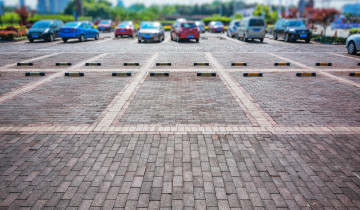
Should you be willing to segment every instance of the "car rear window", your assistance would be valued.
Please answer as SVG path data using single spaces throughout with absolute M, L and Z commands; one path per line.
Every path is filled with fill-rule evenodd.
M 249 26 L 265 26 L 264 20 L 260 19 L 251 19 L 249 23 Z
M 180 25 L 182 26 L 180 27 L 185 28 L 193 28 L 197 27 L 195 23 L 184 23 Z
M 78 26 L 79 23 L 77 22 L 71 22 L 67 23 L 63 26 L 66 27 L 73 27 Z
M 240 26 L 240 22 L 235 22 L 234 25 L 236 26 Z
M 110 24 L 110 21 L 101 21 L 100 24 Z
M 50 26 L 50 22 L 37 22 L 31 27 L 36 28 L 49 28 Z
M 213 25 L 223 25 L 223 23 L 221 22 L 214 22 Z

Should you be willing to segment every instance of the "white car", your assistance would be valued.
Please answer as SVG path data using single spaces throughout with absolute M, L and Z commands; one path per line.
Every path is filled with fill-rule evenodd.
M 359 50 L 360 52 L 360 33 L 358 34 L 352 35 L 348 37 L 346 43 L 346 47 L 348 50 L 348 54 L 355 55 Z

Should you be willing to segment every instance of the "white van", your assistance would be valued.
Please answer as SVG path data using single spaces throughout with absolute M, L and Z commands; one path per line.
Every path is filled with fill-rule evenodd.
M 244 19 L 240 22 L 240 26 L 238 28 L 237 33 L 236 35 L 239 40 L 242 39 L 245 43 L 249 39 L 259 39 L 261 43 L 264 40 L 266 32 L 266 26 L 265 19 L 262 17 L 250 17 Z

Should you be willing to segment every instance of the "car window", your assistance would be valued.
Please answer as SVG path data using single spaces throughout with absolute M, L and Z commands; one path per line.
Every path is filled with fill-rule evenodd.
M 264 20 L 260 19 L 251 19 L 249 23 L 250 28 L 251 27 L 255 26 L 256 27 L 265 26 Z
M 181 26 L 183 28 L 196 28 L 197 27 L 195 23 L 182 23 Z
M 49 28 L 50 26 L 50 22 L 46 22 L 42 21 L 43 22 L 37 22 L 31 27 L 34 28 Z
M 305 24 L 301 21 L 291 21 L 287 22 L 286 26 L 289 27 L 298 27 L 305 26 Z
M 76 22 L 68 22 L 70 23 L 66 23 L 65 26 L 66 27 L 74 27 L 78 26 L 78 23 Z

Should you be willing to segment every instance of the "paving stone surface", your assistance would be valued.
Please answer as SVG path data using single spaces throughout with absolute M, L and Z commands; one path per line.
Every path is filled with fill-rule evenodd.
M 161 124 L 165 125 L 184 124 L 251 124 L 238 104 L 224 85 L 219 77 L 199 77 L 194 73 L 185 73 L 171 73 L 169 77 L 147 77 L 120 121 L 121 124 Z
M 82 77 L 64 77 L 58 78 L 33 90 L 5 103 L 0 105 L 0 124 L 4 125 L 19 124 L 91 124 L 125 85 L 131 78 L 111 77 L 111 73 L 89 73 Z

